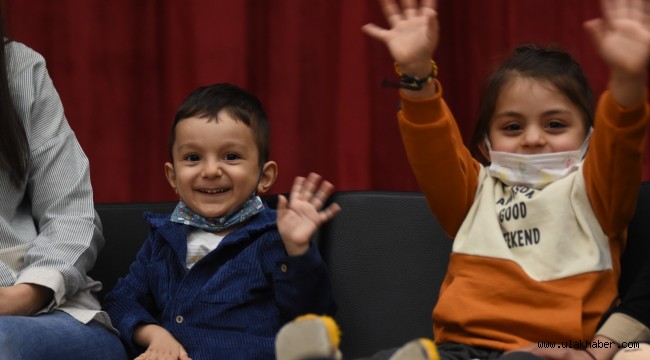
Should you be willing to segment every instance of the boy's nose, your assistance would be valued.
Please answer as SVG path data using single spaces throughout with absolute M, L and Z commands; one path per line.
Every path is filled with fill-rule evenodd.
M 216 161 L 207 161 L 203 169 L 203 176 L 206 177 L 216 177 L 221 176 L 222 173 L 220 164 Z

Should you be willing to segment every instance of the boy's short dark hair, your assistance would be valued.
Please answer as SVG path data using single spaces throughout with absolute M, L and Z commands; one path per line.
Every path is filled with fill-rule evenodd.
M 241 121 L 251 128 L 258 150 L 260 167 L 267 162 L 269 157 L 269 129 L 267 117 L 258 98 L 247 91 L 234 85 L 226 83 L 219 83 L 207 86 L 200 87 L 189 94 L 178 108 L 171 127 L 169 141 L 170 160 L 173 159 L 173 147 L 175 140 L 175 128 L 181 120 L 194 117 L 203 117 L 217 121 L 219 112 L 226 111 L 234 120 Z

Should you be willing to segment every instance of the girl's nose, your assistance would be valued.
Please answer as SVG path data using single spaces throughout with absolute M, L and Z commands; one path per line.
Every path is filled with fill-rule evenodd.
M 544 131 L 535 127 L 528 127 L 524 132 L 522 140 L 523 142 L 523 146 L 530 147 L 537 147 L 544 146 L 546 142 L 545 136 L 544 135 Z

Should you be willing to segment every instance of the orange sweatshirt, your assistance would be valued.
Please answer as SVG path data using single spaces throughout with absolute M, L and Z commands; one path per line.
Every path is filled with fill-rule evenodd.
M 625 110 L 617 105 L 608 92 L 604 93 L 599 102 L 589 149 L 578 171 L 539 190 L 507 186 L 488 175 L 486 169 L 473 158 L 464 144 L 456 123 L 439 90 L 434 98 L 417 101 L 402 97 L 402 109 L 398 115 L 400 129 L 410 163 L 418 182 L 439 222 L 454 242 L 448 270 L 433 314 L 435 339 L 438 343 L 453 342 L 505 351 L 529 345 L 535 342 L 565 342 L 591 339 L 601 316 L 616 298 L 620 254 L 625 241 L 626 227 L 633 213 L 641 179 L 643 150 L 650 109 L 645 103 Z

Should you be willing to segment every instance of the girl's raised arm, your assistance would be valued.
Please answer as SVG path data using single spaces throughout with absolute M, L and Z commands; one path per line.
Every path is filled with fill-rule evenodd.
M 645 95 L 644 91 L 650 54 L 650 0 L 601 0 L 602 10 L 602 17 L 585 22 L 584 26 L 592 38 L 596 48 L 602 58 L 611 67 L 611 76 L 610 89 L 615 100 L 622 106 L 630 106 L 641 103 Z

